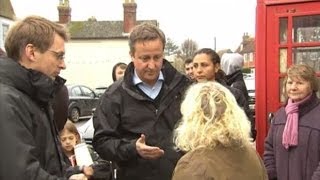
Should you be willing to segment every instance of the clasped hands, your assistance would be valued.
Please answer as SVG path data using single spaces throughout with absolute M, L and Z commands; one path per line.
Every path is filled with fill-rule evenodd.
M 82 169 L 83 173 L 77 174 L 72 175 L 69 179 L 70 180 L 86 180 L 90 179 L 90 178 L 93 174 L 94 171 L 92 167 L 90 166 L 83 166 Z

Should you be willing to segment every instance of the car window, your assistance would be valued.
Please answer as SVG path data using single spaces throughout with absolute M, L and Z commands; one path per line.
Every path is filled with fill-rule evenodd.
M 73 89 L 72 87 L 71 94 L 74 96 L 81 96 L 81 91 L 80 87 L 74 87 Z
M 88 88 L 87 87 L 83 87 L 82 86 L 83 96 L 85 96 L 93 98 L 95 97 L 94 94 L 94 92 Z
M 247 87 L 248 91 L 255 90 L 255 78 L 253 77 L 248 77 L 244 79 L 246 87 Z

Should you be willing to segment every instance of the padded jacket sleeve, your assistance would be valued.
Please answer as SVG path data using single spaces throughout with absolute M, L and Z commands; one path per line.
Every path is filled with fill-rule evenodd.
M 124 161 L 129 160 L 132 158 L 136 158 L 138 154 L 137 153 L 135 143 L 137 139 L 131 139 L 121 138 L 117 129 L 120 123 L 120 111 L 119 94 L 117 95 L 107 92 L 100 99 L 99 105 L 97 107 L 93 119 L 94 129 L 95 129 L 93 141 L 93 146 L 95 150 L 99 155 L 102 158 L 109 161 Z
M 33 127 L 38 126 L 32 121 L 32 117 L 24 103 L 21 102 L 25 99 L 18 98 L 17 95 L 10 95 L 3 93 L 0 98 L 0 130 L 1 134 L 0 139 L 1 148 L 0 159 L 0 179 L 17 180 L 23 179 L 42 180 L 47 180 L 68 179 L 64 177 L 58 177 L 54 175 L 50 174 L 44 169 L 40 166 L 40 147 L 36 145 L 35 138 L 46 138 L 45 134 L 41 137 L 34 137 L 32 131 L 33 133 Z M 5 89 L 0 87 L 1 90 Z M 49 133 L 48 131 L 43 133 Z
M 268 134 L 265 141 L 265 149 L 263 157 L 264 158 L 264 162 L 268 175 L 269 179 L 272 180 L 276 180 L 277 178 L 276 168 L 275 161 L 274 151 L 273 142 L 273 138 L 274 128 L 272 123 L 269 129 Z

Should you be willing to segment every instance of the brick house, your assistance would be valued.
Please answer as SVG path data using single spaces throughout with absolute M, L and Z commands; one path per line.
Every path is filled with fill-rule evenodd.
M 237 48 L 235 52 L 239 53 L 239 54 L 243 55 L 244 59 L 244 68 L 250 68 L 254 69 L 255 65 L 255 38 L 248 35 L 248 33 L 244 33 L 243 38 L 242 36 L 242 41 L 238 48 Z
M 150 20 L 136 21 L 136 14 L 137 4 L 132 0 L 126 0 L 123 4 L 123 20 L 115 21 L 97 21 L 95 17 L 92 17 L 85 21 L 72 21 L 71 7 L 68 0 L 60 0 L 58 7 L 59 23 L 64 24 L 69 31 L 71 39 L 66 44 L 66 57 L 67 69 L 62 72 L 62 76 L 66 78 L 68 84 L 84 84 L 93 88 L 99 86 L 104 86 L 109 85 L 113 82 L 111 75 L 113 65 L 119 62 L 129 63 L 131 59 L 129 55 L 128 36 L 131 30 L 135 25 L 143 22 L 147 22 L 159 26 L 158 22 L 155 20 Z

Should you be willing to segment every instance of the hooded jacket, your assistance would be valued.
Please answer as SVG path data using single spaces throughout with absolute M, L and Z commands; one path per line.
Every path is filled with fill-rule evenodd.
M 239 70 L 237 71 L 232 74 L 226 76 L 227 82 L 228 85 L 232 87 L 240 90 L 243 94 L 246 99 L 249 100 L 249 95 L 246 85 L 244 81 L 243 75 L 241 70 Z
M 241 69 L 242 69 L 243 65 L 243 56 L 237 53 L 224 53 L 221 59 L 221 66 L 222 70 L 226 73 L 226 77 L 227 85 L 238 89 L 242 91 L 246 99 L 249 100 L 248 91 L 246 87 Z
M 244 107 L 244 109 L 251 123 L 251 135 L 253 139 L 254 140 L 255 140 L 257 132 L 256 131 L 255 124 L 255 120 L 252 113 L 249 108 L 249 96 L 248 92 L 241 69 L 242 69 L 243 65 L 243 60 L 244 62 L 243 56 L 237 53 L 224 53 L 221 59 L 221 66 L 222 70 L 226 73 L 225 79 L 225 83 L 229 86 L 234 89 L 237 89 L 231 91 L 235 96 L 240 106 L 242 105 L 240 104 L 237 98 L 239 95 L 240 97 L 239 93 L 242 93 L 245 100 L 246 100 L 246 104 Z M 237 92 L 235 94 L 235 91 L 239 91 Z
M 181 117 L 180 106 L 185 90 L 191 82 L 188 78 L 177 71 L 168 61 L 164 60 L 162 70 L 164 81 L 162 88 L 158 105 L 152 100 L 144 95 L 133 83 L 134 67 L 132 61 L 128 66 L 123 80 L 118 81 L 111 85 L 100 99 L 100 103 L 95 112 L 93 120 L 95 131 L 93 141 L 94 148 L 103 159 L 116 162 L 118 167 L 117 176 L 122 180 L 170 180 L 175 166 L 178 160 L 183 155 L 174 149 L 172 134 L 177 122 Z M 144 159 L 137 154 L 135 143 L 142 133 L 146 135 L 146 144 L 150 146 L 157 146 L 164 150 L 164 155 L 158 159 L 154 160 L 150 160 Z
M 57 132 L 53 118 L 53 113 L 50 102 L 54 94 L 66 81 L 58 77 L 54 81 L 49 77 L 39 72 L 30 69 L 26 69 L 17 62 L 11 59 L 5 58 L 0 60 L 0 135 L 1 152 L 0 155 L 0 179 L 17 180 L 25 179 L 28 180 L 44 180 L 63 179 L 65 166 L 57 137 Z

